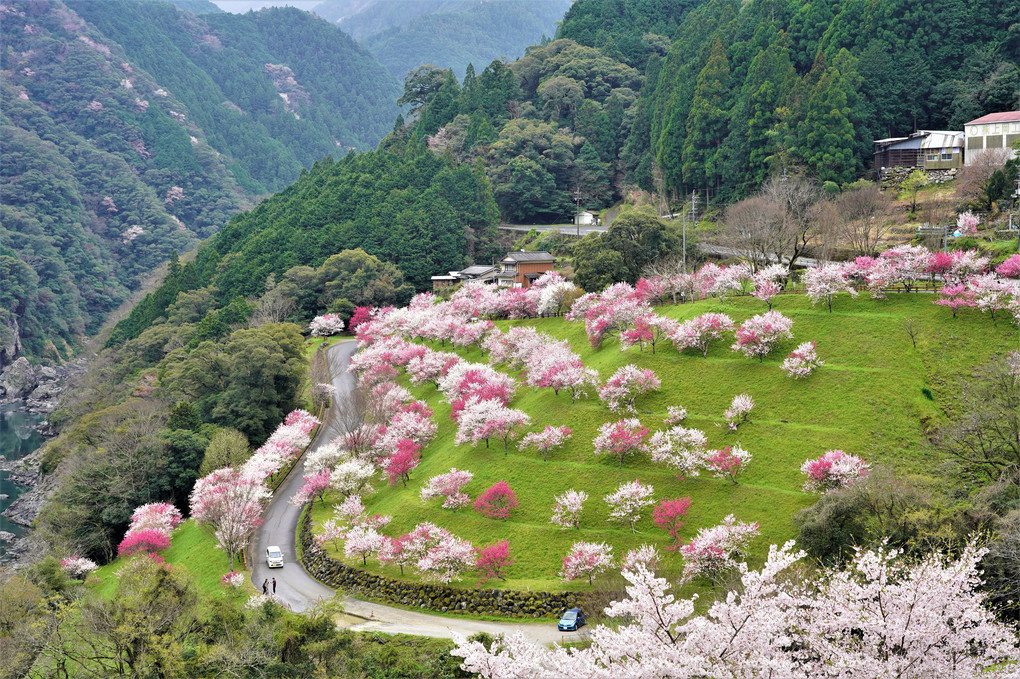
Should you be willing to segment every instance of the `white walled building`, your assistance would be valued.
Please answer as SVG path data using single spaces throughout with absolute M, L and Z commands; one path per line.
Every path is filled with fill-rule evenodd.
M 979 159 L 983 152 L 998 149 L 1010 149 L 1013 144 L 1020 139 L 1020 111 L 1011 111 L 988 114 L 964 124 L 966 149 L 965 154 L 965 165 L 974 165 Z M 1010 150 L 1010 157 L 1016 157 L 1018 151 Z

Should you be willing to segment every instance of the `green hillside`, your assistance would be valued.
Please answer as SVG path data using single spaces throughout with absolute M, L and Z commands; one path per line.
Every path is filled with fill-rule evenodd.
M 801 462 L 831 449 L 843 449 L 901 474 L 937 475 L 942 458 L 926 438 L 958 394 L 956 380 L 1016 344 L 1016 329 L 1004 323 L 993 325 L 986 316 L 971 312 L 954 320 L 927 295 L 891 295 L 885 300 L 839 298 L 831 314 L 802 295 L 783 295 L 775 307 L 793 319 L 794 340 L 779 347 L 763 364 L 742 357 L 721 342 L 712 347 L 707 358 L 691 353 L 680 354 L 667 342 L 655 352 L 620 351 L 615 340 L 594 351 L 589 348 L 582 324 L 556 319 L 523 321 L 555 337 L 567 339 L 589 367 L 597 367 L 603 379 L 627 362 L 655 370 L 663 389 L 637 400 L 638 418 L 651 430 L 661 429 L 667 406 L 682 405 L 689 413 L 684 425 L 704 430 L 712 449 L 738 442 L 754 456 L 737 485 L 705 475 L 685 481 L 643 455 L 628 459 L 619 471 L 615 459 L 595 457 L 591 443 L 600 424 L 618 419 L 595 398 L 571 404 L 569 394 L 520 386 L 510 405 L 531 414 L 534 431 L 548 425 L 568 425 L 575 431 L 571 440 L 544 463 L 538 453 L 511 451 L 505 458 L 500 441 L 490 447 L 453 444 L 456 426 L 438 392 L 431 386 L 411 390 L 434 408 L 440 433 L 426 448 L 407 488 L 386 486 L 365 499 L 367 510 L 395 516 L 385 533 L 395 537 L 422 521 L 432 521 L 479 546 L 508 538 L 515 563 L 503 588 L 586 589 L 588 583 L 564 585 L 557 577 L 562 557 L 575 540 L 610 542 L 618 559 L 629 549 L 644 543 L 667 546 L 669 536 L 654 526 L 648 509 L 632 534 L 625 525 L 607 523 L 608 509 L 602 498 L 635 477 L 654 486 L 656 500 L 688 495 L 693 500 L 683 539 L 691 539 L 698 529 L 715 525 L 728 514 L 761 524 L 761 535 L 753 541 L 749 556 L 753 565 L 762 563 L 769 546 L 796 537 L 793 514 L 814 503 L 816 497 L 802 492 Z M 435 500 L 423 506 L 417 492 L 430 477 L 453 468 L 470 470 L 476 476 L 464 489 L 473 498 L 500 479 L 514 488 L 521 506 L 507 522 L 490 521 L 468 507 L 452 513 Z M 658 308 L 660 314 L 683 320 L 710 311 L 726 312 L 738 323 L 765 309 L 763 303 L 749 296 L 722 303 L 711 301 Z M 570 488 L 588 492 L 580 531 L 562 530 L 549 523 L 554 496 Z M 785 355 L 799 343 L 815 339 L 825 366 L 806 380 L 791 380 L 779 367 Z M 734 395 L 746 392 L 755 399 L 752 422 L 729 434 L 722 415 Z M 902 325 L 913 318 L 922 327 L 916 350 Z M 330 518 L 333 508 L 314 505 L 315 522 Z M 399 578 L 397 567 L 382 568 L 370 560 L 368 568 Z M 681 557 L 672 554 L 665 558 L 667 571 L 681 567 Z M 475 349 L 460 353 L 468 360 L 485 361 Z M 460 586 L 473 586 L 470 576 Z

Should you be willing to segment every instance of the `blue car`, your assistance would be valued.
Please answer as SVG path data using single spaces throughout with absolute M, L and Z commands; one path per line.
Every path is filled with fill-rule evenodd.
M 562 616 L 558 624 L 558 630 L 563 631 L 575 631 L 586 624 L 586 616 L 580 608 L 573 608 L 566 611 Z

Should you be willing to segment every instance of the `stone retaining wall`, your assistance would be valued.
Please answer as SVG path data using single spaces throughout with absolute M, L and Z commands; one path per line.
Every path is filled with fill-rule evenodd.
M 881 183 L 886 186 L 892 186 L 898 189 L 900 185 L 914 170 L 924 168 L 914 167 L 891 167 L 881 169 Z M 924 170 L 931 184 L 939 184 L 947 182 L 955 178 L 958 172 L 958 169 L 947 169 L 943 170 Z
M 567 609 L 575 607 L 585 608 L 587 594 L 571 592 L 559 593 L 487 589 L 461 589 L 438 584 L 411 583 L 357 569 L 331 558 L 312 541 L 311 512 L 307 511 L 299 533 L 303 550 L 302 564 L 311 575 L 328 586 L 381 601 L 439 611 L 463 611 L 467 614 L 521 618 L 558 617 Z

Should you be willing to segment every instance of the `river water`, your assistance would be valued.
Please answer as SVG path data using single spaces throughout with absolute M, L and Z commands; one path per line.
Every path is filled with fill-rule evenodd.
M 40 415 L 17 410 L 15 405 L 2 405 L 0 409 L 0 454 L 9 460 L 19 459 L 31 453 L 41 446 L 45 438 L 32 427 L 45 419 Z M 0 512 L 4 511 L 19 497 L 30 489 L 8 480 L 8 472 L 0 471 Z M 0 531 L 6 531 L 21 537 L 27 529 L 10 521 L 0 514 Z M 0 541 L 0 560 L 6 555 L 8 543 Z

